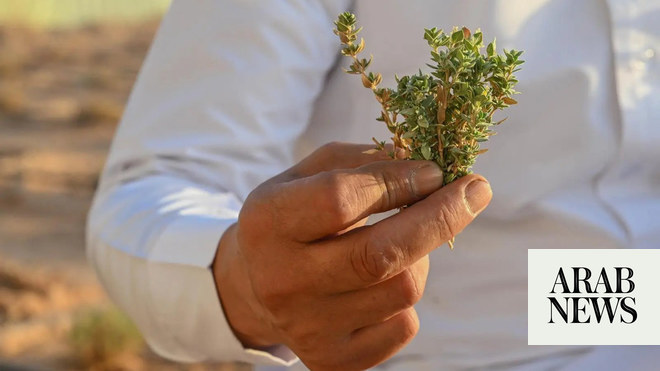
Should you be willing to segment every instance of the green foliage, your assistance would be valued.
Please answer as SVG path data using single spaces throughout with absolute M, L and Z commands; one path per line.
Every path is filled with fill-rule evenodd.
M 484 47 L 481 30 L 472 33 L 469 29 L 455 27 L 449 34 L 435 28 L 425 29 L 424 36 L 431 50 L 430 75 L 422 72 L 408 76 L 396 77 L 396 89 L 378 87 L 383 77 L 379 73 L 367 72 L 372 59 L 359 59 L 358 55 L 365 47 L 364 39 L 356 37 L 362 28 L 356 28 L 356 16 L 348 12 L 339 15 L 334 30 L 343 44 L 342 54 L 354 59 L 346 73 L 361 75 L 363 85 L 372 90 L 382 107 L 381 115 L 377 120 L 384 122 L 391 133 L 395 148 L 404 149 L 410 159 L 436 161 L 443 171 L 445 184 L 470 173 L 478 155 L 486 151 L 479 146 L 495 133 L 490 128 L 504 121 L 494 121 L 493 116 L 496 111 L 517 103 L 511 96 L 518 93 L 514 90 L 517 81 L 514 74 L 520 69 L 522 51 L 503 50 L 503 54 L 497 54 L 495 40 L 487 45 L 485 54 L 480 53 Z M 373 139 L 379 151 L 384 148 L 384 143 Z
M 98 309 L 82 313 L 76 319 L 70 334 L 70 345 L 87 365 L 106 363 L 116 357 L 129 353 L 137 353 L 143 348 L 144 343 L 138 329 L 134 325 L 129 318 L 116 309 Z

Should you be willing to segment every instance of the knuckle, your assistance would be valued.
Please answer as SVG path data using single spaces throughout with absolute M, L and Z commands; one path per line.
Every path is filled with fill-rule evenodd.
M 355 208 L 351 190 L 347 182 L 344 174 L 336 171 L 329 171 L 324 176 L 323 183 L 326 187 L 323 198 L 325 202 L 323 206 L 325 212 L 330 215 L 337 224 L 342 224 L 350 222 L 352 220 Z
M 401 317 L 398 328 L 397 334 L 402 343 L 406 343 L 413 339 L 419 331 L 419 322 L 416 313 L 413 308 L 401 313 Z
M 277 184 L 272 186 L 261 196 L 260 201 L 264 208 L 267 208 L 270 214 L 280 214 L 289 211 L 292 200 L 291 194 L 291 190 L 285 187 L 280 184 Z
M 335 151 L 342 146 L 342 142 L 338 141 L 331 141 L 326 143 L 321 147 L 324 151 L 328 151 L 333 152 Z
M 331 158 L 335 153 L 339 151 L 342 145 L 342 143 L 338 141 L 332 141 L 324 144 L 316 150 L 316 155 L 321 158 Z
M 401 260 L 400 251 L 395 245 L 380 238 L 370 238 L 364 248 L 355 250 L 352 257 L 352 262 L 353 268 L 359 277 L 367 283 L 377 282 L 387 277 L 393 271 L 397 268 Z
M 259 214 L 257 203 L 255 199 L 258 197 L 255 193 L 256 190 L 249 194 L 242 206 L 239 215 L 239 220 L 242 225 L 249 225 Z
M 406 269 L 401 273 L 397 276 L 399 280 L 399 291 L 400 289 L 399 297 L 402 302 L 402 305 L 406 308 L 412 307 L 421 299 L 423 294 L 421 289 L 414 276 L 410 269 Z
M 257 237 L 264 234 L 260 233 L 254 233 L 254 231 L 268 231 L 272 230 L 272 223 L 273 221 L 272 214 L 276 208 L 276 203 L 278 196 L 277 192 L 273 192 L 269 187 L 258 187 L 249 194 L 242 206 L 239 215 L 238 220 L 242 230 L 250 237 Z
M 438 205 L 434 220 L 433 220 L 441 235 L 448 238 L 454 236 L 460 232 L 458 225 L 459 216 L 459 212 L 453 205 L 452 201 L 445 198 Z
M 382 201 L 384 203 L 383 208 L 388 208 L 394 205 L 398 205 L 402 203 L 404 199 L 408 197 L 408 195 L 414 195 L 415 193 L 411 183 L 408 177 L 402 177 L 387 171 L 385 171 L 377 175 L 379 183 L 382 185 L 383 196 Z

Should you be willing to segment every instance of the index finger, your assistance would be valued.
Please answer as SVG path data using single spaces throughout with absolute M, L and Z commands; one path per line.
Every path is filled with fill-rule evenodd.
M 395 150 L 392 144 L 386 144 L 384 150 L 380 151 L 374 151 L 374 144 L 360 144 L 341 142 L 329 142 L 320 147 L 302 160 L 282 173 L 269 180 L 269 182 L 279 183 L 314 175 L 326 171 L 338 169 L 349 169 L 356 168 L 369 163 L 391 159 L 389 153 Z M 402 158 L 403 154 L 401 149 L 396 150 L 397 158 Z
M 404 160 L 374 162 L 357 168 L 327 171 L 311 176 L 276 185 L 271 189 L 272 193 L 269 197 L 275 217 L 278 221 L 278 229 L 277 233 L 300 242 L 309 242 L 335 235 L 371 214 L 383 212 L 415 202 L 439 188 L 442 184 L 442 172 L 437 164 L 432 161 Z

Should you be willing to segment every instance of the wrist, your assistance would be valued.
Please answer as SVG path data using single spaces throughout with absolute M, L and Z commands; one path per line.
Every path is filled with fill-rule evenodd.
M 224 233 L 219 243 L 212 267 L 213 274 L 220 302 L 226 318 L 234 334 L 246 348 L 262 348 L 274 345 L 278 343 L 270 327 L 262 314 L 263 312 L 251 289 L 249 277 L 244 260 L 240 258 L 238 242 L 236 236 L 237 224 L 233 224 Z

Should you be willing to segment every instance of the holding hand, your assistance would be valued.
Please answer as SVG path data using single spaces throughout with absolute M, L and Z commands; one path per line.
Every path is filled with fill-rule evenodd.
M 422 297 L 428 272 L 428 253 L 457 234 L 485 208 L 491 197 L 490 187 L 483 177 L 469 174 L 442 188 L 442 172 L 432 161 L 409 161 L 391 160 L 382 152 L 369 155 L 362 153 L 373 146 L 336 143 L 324 146 L 293 167 L 257 187 L 245 201 L 238 222 L 228 229 L 220 242 L 213 269 L 224 310 L 235 333 L 247 347 L 260 347 L 285 343 L 311 370 L 359 370 L 375 366 L 393 355 L 414 337 L 420 326 L 413 306 Z M 398 213 L 373 225 L 364 226 L 368 215 L 406 206 L 410 205 Z

